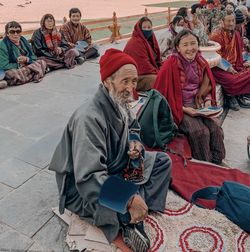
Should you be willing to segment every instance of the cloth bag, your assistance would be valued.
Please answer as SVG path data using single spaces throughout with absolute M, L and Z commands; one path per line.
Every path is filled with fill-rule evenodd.
M 174 122 L 171 110 L 167 101 L 158 91 L 153 89 L 147 92 L 147 100 L 137 115 L 138 121 L 141 127 L 141 138 L 143 143 L 152 148 L 157 148 L 165 149 L 165 145 L 173 139 L 177 132 L 177 127 Z
M 192 194 L 191 202 L 198 206 L 203 207 L 200 203 L 197 203 L 198 198 L 199 199 L 216 200 L 216 205 L 215 209 L 225 215 L 229 219 L 236 224 L 245 231 L 250 233 L 250 187 L 244 185 L 236 182 L 230 181 L 225 181 L 221 187 L 206 187 L 197 191 Z

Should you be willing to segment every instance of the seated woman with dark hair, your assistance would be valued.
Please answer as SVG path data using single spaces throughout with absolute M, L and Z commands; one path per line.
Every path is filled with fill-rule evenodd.
M 187 7 L 182 7 L 177 11 L 176 16 L 182 16 L 184 18 L 185 24 L 185 28 L 192 30 L 193 29 L 193 25 L 191 21 L 192 21 L 191 19 L 191 15 Z
M 21 25 L 18 22 L 12 21 L 7 23 L 5 27 L 5 35 L 2 41 L 0 41 L 0 69 L 5 71 L 4 81 L 5 80 L 9 86 L 25 84 L 25 83 L 33 81 L 37 82 L 41 80 L 45 74 L 46 68 L 46 64 L 43 60 L 38 60 L 34 54 L 31 47 L 26 39 L 21 35 L 22 29 Z M 6 85 L 1 88 L 8 86 Z
M 223 131 L 212 118 L 201 117 L 199 116 L 194 117 L 196 113 L 195 109 L 200 108 L 203 106 L 207 107 L 211 105 L 211 102 L 215 104 L 215 82 L 208 64 L 198 51 L 199 45 L 199 39 L 194 33 L 189 30 L 182 30 L 176 37 L 174 41 L 176 52 L 169 56 L 162 67 L 153 86 L 156 89 L 165 96 L 172 110 L 175 121 L 179 128 L 180 132 L 184 133 L 188 138 L 191 148 L 193 158 L 219 164 L 221 163 L 225 156 L 225 149 L 223 141 Z
M 184 23 L 184 18 L 181 16 L 176 16 L 172 19 L 174 20 L 169 24 L 169 28 L 163 32 L 160 36 L 158 41 L 162 58 L 164 60 L 171 54 L 174 47 L 174 40 L 177 34 L 184 29 L 185 21 Z
M 162 64 L 159 46 L 156 38 L 154 33 L 152 29 L 152 24 L 151 20 L 146 17 L 143 17 L 138 21 L 134 27 L 134 30 L 131 39 L 127 43 L 124 49 L 124 52 L 130 55 L 136 62 L 138 66 L 138 76 L 137 91 L 145 91 L 151 89 L 152 84 L 154 83 L 158 72 Z
M 41 59 L 45 60 L 48 66 L 51 70 L 54 69 L 64 68 L 64 67 L 69 69 L 74 67 L 76 63 L 75 59 L 77 56 L 75 50 L 71 49 L 61 34 L 57 29 L 55 25 L 55 20 L 52 14 L 47 14 L 42 17 L 40 24 L 42 26 L 33 33 L 31 41 L 33 49 L 36 55 Z
M 200 4 L 193 4 L 191 7 L 191 9 L 192 21 L 191 21 L 193 29 L 192 30 L 194 34 L 195 34 L 199 37 L 201 44 L 205 45 L 206 44 L 207 44 L 208 39 L 208 35 L 206 29 L 208 28 L 206 27 L 205 27 L 203 23 L 205 23 L 204 17 L 201 16 L 203 15 L 200 15 L 202 7 Z

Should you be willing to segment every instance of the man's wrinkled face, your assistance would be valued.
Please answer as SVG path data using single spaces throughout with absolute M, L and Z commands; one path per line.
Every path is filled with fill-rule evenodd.
M 114 101 L 123 106 L 132 101 L 133 101 L 133 91 L 136 87 L 138 79 L 138 75 L 136 67 L 132 64 L 127 64 L 123 66 L 113 75 L 115 77 L 113 78 L 107 78 L 109 79 L 104 82 L 105 87 L 108 89 L 110 95 L 113 99 Z
M 242 8 L 241 11 L 245 18 L 248 16 L 248 9 L 246 8 Z
M 78 12 L 76 13 L 72 13 L 70 17 L 70 21 L 74 24 L 75 24 L 75 25 L 80 23 L 81 18 L 81 14 Z
M 223 22 L 224 26 L 224 29 L 228 31 L 234 31 L 236 26 L 235 15 L 233 14 L 229 15 L 226 15 Z

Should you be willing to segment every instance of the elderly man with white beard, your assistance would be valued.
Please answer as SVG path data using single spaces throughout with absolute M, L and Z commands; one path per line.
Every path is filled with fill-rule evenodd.
M 49 169 L 56 172 L 56 178 L 59 191 L 59 209 L 62 214 L 65 208 L 78 215 L 83 219 L 100 228 L 104 233 L 109 242 L 113 242 L 121 230 L 124 242 L 134 251 L 148 251 L 151 243 L 144 231 L 143 222 L 149 211 L 156 211 L 163 212 L 165 208 L 166 198 L 170 180 L 171 170 L 171 160 L 165 153 L 151 152 L 146 152 L 139 137 L 140 129 L 137 121 L 130 111 L 128 103 L 133 100 L 133 92 L 136 87 L 138 78 L 136 62 L 127 54 L 119 50 L 109 48 L 100 59 L 100 70 L 102 82 L 92 100 L 87 104 L 81 106 L 71 117 L 53 156 Z M 132 168 L 143 173 L 136 177 L 139 173 L 134 174 L 135 181 L 129 179 L 128 172 Z M 108 206 L 104 201 L 115 203 Z

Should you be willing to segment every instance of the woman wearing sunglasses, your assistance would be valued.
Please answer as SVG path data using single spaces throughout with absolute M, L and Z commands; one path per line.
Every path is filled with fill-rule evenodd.
M 28 82 L 33 81 L 37 82 L 41 80 L 45 74 L 46 68 L 46 64 L 43 60 L 38 60 L 32 51 L 32 49 L 27 40 L 21 35 L 22 29 L 20 24 L 14 21 L 8 22 L 5 27 L 5 35 L 2 41 L 0 41 L 0 59 L 1 57 L 0 65 L 0 69 L 5 70 L 5 80 L 9 86 L 16 85 L 24 84 Z

